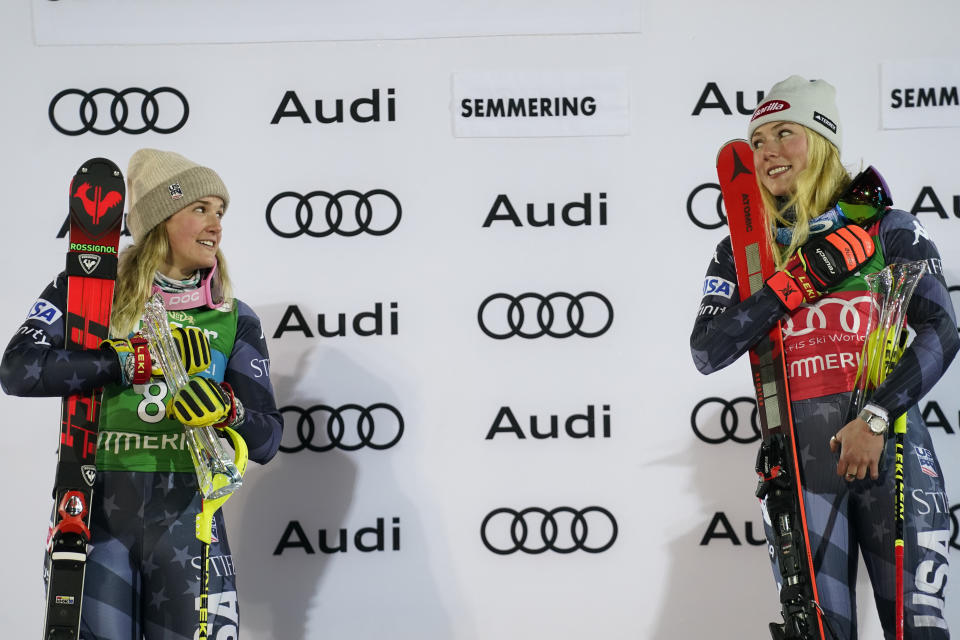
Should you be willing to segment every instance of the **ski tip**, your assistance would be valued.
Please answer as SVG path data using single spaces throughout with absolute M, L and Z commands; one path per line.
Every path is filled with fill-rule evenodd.
M 739 137 L 738 139 L 732 139 L 723 144 L 718 151 L 715 164 L 719 166 L 720 159 L 723 153 L 727 148 L 732 147 L 736 148 L 743 147 L 750 151 L 750 146 L 748 141 Z
M 123 176 L 118 166 L 109 159 L 101 157 L 96 157 L 88 160 L 81 164 L 76 173 L 76 176 L 84 176 L 93 173 L 97 175 L 107 176 L 122 180 Z
M 91 239 L 99 239 L 122 224 L 123 209 L 125 194 L 125 181 L 122 173 L 115 163 L 105 158 L 97 157 L 88 160 L 80 166 L 70 182 L 69 197 L 69 207 L 71 224 L 78 224 Z

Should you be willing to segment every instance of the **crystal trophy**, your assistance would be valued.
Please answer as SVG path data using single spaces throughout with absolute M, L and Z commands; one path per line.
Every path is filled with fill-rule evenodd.
M 853 419 L 865 405 L 875 388 L 884 380 L 898 360 L 905 346 L 903 330 L 909 301 L 917 284 L 926 271 L 926 263 L 921 261 L 888 265 L 880 271 L 865 276 L 871 305 L 857 376 L 848 411 L 848 419 Z
M 226 454 L 219 437 L 213 427 L 191 427 L 184 425 L 186 440 L 194 465 L 200 493 L 205 500 L 211 500 L 230 494 L 242 485 L 242 476 L 232 458 Z M 160 364 L 168 389 L 174 394 L 188 383 L 188 378 L 171 333 L 162 296 L 158 292 L 145 303 L 142 330 L 148 341 L 152 359 Z

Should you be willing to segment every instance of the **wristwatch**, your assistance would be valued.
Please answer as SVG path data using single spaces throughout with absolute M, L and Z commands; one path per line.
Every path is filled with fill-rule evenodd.
M 886 435 L 888 431 L 888 419 L 885 412 L 882 413 L 875 408 L 868 406 L 861 410 L 857 417 L 866 422 L 871 431 L 875 435 Z

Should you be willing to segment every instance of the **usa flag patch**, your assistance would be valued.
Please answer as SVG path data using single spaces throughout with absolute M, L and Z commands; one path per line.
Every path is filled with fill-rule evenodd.
M 921 471 L 927 475 L 934 478 L 938 478 L 939 476 L 935 468 L 935 463 L 932 452 L 922 447 L 915 447 L 915 451 L 919 461 Z

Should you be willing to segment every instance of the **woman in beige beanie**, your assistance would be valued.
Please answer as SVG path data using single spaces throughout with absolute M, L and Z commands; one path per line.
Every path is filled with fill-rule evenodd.
M 62 396 L 103 387 L 96 479 L 91 508 L 91 549 L 87 561 L 80 638 L 193 640 L 198 628 L 199 571 L 195 567 L 202 548 L 195 534 L 195 517 L 202 507 L 193 467 L 183 434 L 183 424 L 198 426 L 229 425 L 244 438 L 252 460 L 266 464 L 278 450 L 282 426 L 267 368 L 269 357 L 259 319 L 250 307 L 234 298 L 220 244 L 230 195 L 217 173 L 173 152 L 142 148 L 131 157 L 128 170 L 128 225 L 134 244 L 121 252 L 111 322 L 111 338 L 100 351 L 64 351 L 65 274 L 61 274 L 40 296 L 55 310 L 41 319 L 29 317 L 7 347 L 0 370 L 0 382 L 9 394 L 31 396 Z M 135 345 L 129 338 L 137 330 L 145 301 L 156 291 L 164 297 L 169 319 L 187 348 L 180 349 L 191 382 L 172 398 L 159 371 L 133 370 Z M 210 637 L 237 637 L 239 623 L 235 571 L 222 512 L 216 511 L 213 526 L 207 632 Z
M 775 638 L 834 638 L 849 640 L 857 638 L 856 575 L 860 555 L 869 572 L 877 611 L 886 638 L 895 638 L 895 438 L 888 437 L 893 422 L 902 416 L 907 425 L 903 464 L 906 487 L 916 491 L 906 501 L 904 517 L 905 638 L 943 640 L 949 637 L 944 616 L 944 592 L 950 524 L 942 473 L 917 403 L 941 377 L 960 348 L 956 322 L 936 246 L 912 214 L 892 208 L 885 182 L 872 167 L 853 179 L 840 162 L 841 128 L 834 87 L 824 81 L 793 76 L 774 85 L 754 112 L 748 127 L 755 174 L 764 204 L 768 242 L 778 270 L 742 302 L 729 236 L 718 244 L 708 266 L 702 302 L 691 337 L 691 349 L 697 368 L 706 375 L 733 363 L 781 321 L 792 418 L 796 436 L 806 522 L 799 517 L 799 510 L 776 505 L 768 493 L 763 512 L 772 565 L 787 623 L 776 626 Z M 918 282 L 906 313 L 915 337 L 859 414 L 848 414 L 871 305 L 864 276 L 891 264 L 923 261 L 931 268 Z M 795 565 L 806 550 L 795 545 L 798 528 L 808 538 L 815 585 Z M 815 586 L 824 624 L 806 593 Z M 790 630 L 794 624 L 807 629 L 801 636 Z

